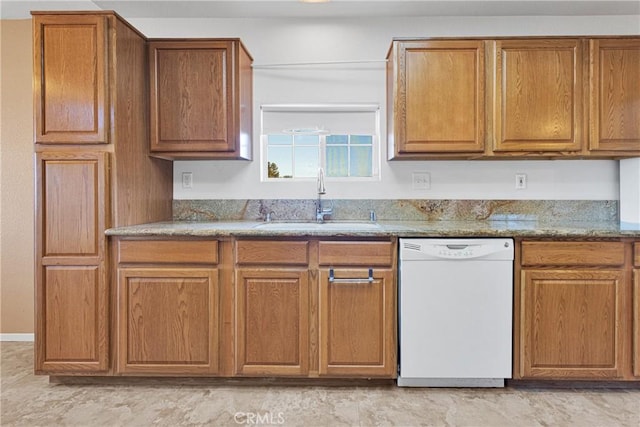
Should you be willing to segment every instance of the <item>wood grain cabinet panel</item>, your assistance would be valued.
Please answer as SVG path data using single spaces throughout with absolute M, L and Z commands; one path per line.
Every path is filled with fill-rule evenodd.
M 35 371 L 40 374 L 65 375 L 83 374 L 108 375 L 113 373 L 110 355 L 111 317 L 107 297 L 111 292 L 112 272 L 105 229 L 115 227 L 166 220 L 171 218 L 172 164 L 148 156 L 148 55 L 146 38 L 113 12 L 95 11 L 84 13 L 70 12 L 33 12 L 34 80 L 34 118 L 36 213 L 36 300 Z M 80 319 L 87 319 L 87 326 L 69 325 Z M 89 348 L 96 349 L 100 354 L 88 354 Z
M 625 262 L 625 244 L 620 241 L 599 242 L 597 241 L 588 242 L 572 241 L 556 241 L 552 242 L 544 241 L 526 241 L 521 243 L 522 251 L 521 265 L 526 266 L 613 266 L 622 267 Z
M 634 249 L 633 264 L 635 268 L 633 270 L 633 323 L 632 328 L 633 336 L 632 340 L 633 350 L 633 375 L 640 378 L 640 242 L 634 242 Z
M 640 377 L 640 268 L 636 268 L 633 272 L 633 325 L 632 329 L 633 333 L 633 373 L 636 377 Z
M 394 258 L 395 245 L 389 241 L 319 241 L 319 265 L 346 266 L 391 266 Z
M 105 225 L 104 198 L 105 196 L 107 153 L 89 152 L 46 152 L 37 154 L 37 174 L 40 178 L 38 189 L 38 213 L 43 239 L 42 256 L 98 256 L 100 245 L 103 241 L 102 232 Z
M 590 142 L 589 147 L 591 151 L 603 151 L 640 153 L 640 38 L 628 39 L 620 38 L 618 39 L 590 39 Z
M 497 152 L 573 152 L 581 150 L 584 134 L 583 101 L 583 51 L 581 39 L 516 39 L 496 41 L 493 119 L 494 123 L 493 128 L 494 137 L 493 150 Z
M 150 106 L 151 140 L 150 150 L 154 155 L 180 158 L 193 157 L 224 158 L 250 158 L 251 124 L 251 59 L 239 40 L 155 41 L 149 42 L 149 54 L 151 102 Z
M 175 263 L 188 264 L 218 264 L 218 240 L 197 240 L 193 239 L 187 240 L 132 240 L 120 239 L 118 242 L 118 262 L 123 264 L 130 263 L 177 264 Z
M 309 262 L 309 241 L 280 240 L 237 240 L 235 251 L 236 263 L 243 265 L 251 264 L 258 265 L 294 265 L 307 266 Z
M 214 374 L 218 372 L 219 359 L 218 348 L 219 325 L 218 274 L 216 269 L 176 268 L 125 268 L 120 270 L 118 284 L 118 372 L 125 374 L 154 374 L 161 375 L 190 374 Z
M 335 280 L 331 280 L 328 269 L 322 269 L 320 275 L 320 374 L 334 376 L 369 376 L 394 378 L 396 374 L 396 338 L 395 283 L 393 271 L 384 269 L 374 269 L 373 280 L 369 281 L 369 269 L 336 269 L 334 273 Z
M 99 372 L 108 370 L 107 321 L 108 297 L 103 268 L 99 266 L 68 266 L 47 266 L 42 269 L 37 279 L 37 310 L 36 333 L 39 337 L 39 342 L 36 348 L 36 371 L 43 371 L 63 373 L 74 372 Z
M 236 374 L 252 376 L 272 375 L 283 376 L 307 376 L 309 367 L 309 307 L 308 270 L 291 268 L 271 269 L 260 269 L 238 268 L 236 272 L 236 300 L 235 304 L 236 334 Z
M 484 40 L 423 40 L 419 41 L 394 41 L 389 56 L 391 66 L 388 70 L 389 128 L 389 140 L 394 150 L 389 156 L 398 158 L 427 153 L 467 153 L 482 152 L 484 148 L 485 122 L 485 89 Z
M 622 377 L 624 355 L 626 295 L 626 273 L 621 270 L 527 270 L 522 271 L 520 295 L 520 368 L 523 378 L 550 378 L 613 379 Z
M 35 142 L 40 143 L 69 144 L 92 144 L 108 142 L 106 129 L 109 123 L 109 112 L 107 96 L 107 87 L 108 77 L 106 65 L 107 28 L 106 17 L 97 15 L 75 16 L 34 16 L 34 96 L 35 118 Z
M 106 223 L 105 200 L 108 153 L 99 152 L 47 152 L 36 153 L 36 237 L 36 303 L 36 372 L 68 373 L 77 372 L 102 372 L 108 370 L 108 312 L 107 297 L 108 289 L 104 259 L 105 238 L 103 232 Z

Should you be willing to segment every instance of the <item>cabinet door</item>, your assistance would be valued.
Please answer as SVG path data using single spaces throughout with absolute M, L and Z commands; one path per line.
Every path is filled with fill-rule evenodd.
M 235 150 L 233 102 L 234 98 L 233 58 L 231 42 L 222 41 L 206 41 L 162 42 L 158 41 L 149 44 L 151 97 L 151 152 L 173 151 L 230 152 Z
M 218 372 L 219 325 L 218 274 L 217 269 L 181 268 L 124 268 L 119 271 L 118 288 L 118 372 L 137 374 L 214 374 Z
M 235 350 L 235 373 L 241 375 L 303 376 L 308 374 L 309 358 L 309 308 L 308 269 L 285 268 L 261 269 L 240 268 L 236 271 Z
M 393 271 L 384 269 L 374 269 L 372 279 L 369 281 L 369 269 L 334 269 L 333 280 L 327 268 L 320 271 L 320 374 L 326 376 L 373 377 L 382 377 L 395 378 L 397 374 L 396 352 L 397 348 L 396 339 L 395 281 Z
M 42 16 L 36 15 L 33 20 L 34 30 L 34 82 L 35 142 L 56 144 L 107 143 L 107 130 L 109 126 L 109 114 L 107 90 L 107 18 L 103 16 L 91 15 Z
M 634 277 L 633 304 L 633 325 L 632 329 L 633 333 L 633 337 L 632 341 L 633 347 L 633 373 L 636 377 L 640 377 L 640 268 L 636 268 L 633 273 Z M 636 243 L 636 251 L 640 254 L 640 244 Z M 640 260 L 638 264 L 640 267 Z
M 580 151 L 584 125 L 583 110 L 583 50 L 579 39 L 525 39 L 523 40 L 504 40 L 496 41 L 496 60 L 494 106 L 494 151 L 529 152 L 545 152 Z
M 397 75 L 395 99 L 395 144 L 399 154 L 424 153 L 449 153 L 482 152 L 484 148 L 485 96 L 484 42 L 477 40 L 398 42 L 397 47 Z
M 520 368 L 523 378 L 568 378 L 595 379 L 618 378 L 622 376 L 625 322 L 625 289 L 626 273 L 620 270 L 523 270 L 521 284 L 520 341 Z
M 107 207 L 104 202 L 106 191 L 107 153 L 74 153 L 46 152 L 36 154 L 36 357 L 35 368 L 38 373 L 55 372 L 98 372 L 108 370 L 108 289 L 104 263 L 105 241 L 104 235 Z
M 640 39 L 595 39 L 590 41 L 590 149 L 594 151 L 630 151 L 640 154 Z

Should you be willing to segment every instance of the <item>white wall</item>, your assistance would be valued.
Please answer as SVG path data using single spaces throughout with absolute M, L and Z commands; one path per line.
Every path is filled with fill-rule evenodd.
M 628 225 L 633 225 L 637 228 L 640 227 L 640 158 L 635 158 L 631 159 L 625 159 L 620 161 L 620 219 L 621 223 Z
M 240 37 L 254 58 L 254 65 L 279 63 L 357 60 L 384 60 L 392 37 L 559 35 L 640 34 L 640 16 L 563 17 L 444 17 L 422 18 L 315 19 L 130 19 L 131 23 L 149 37 Z M 514 199 L 589 199 L 594 200 L 619 199 L 618 162 L 614 161 L 385 161 L 386 149 L 383 138 L 381 183 L 327 183 L 328 198 Z M 272 103 L 373 102 L 381 105 L 381 117 L 385 118 L 385 70 L 383 62 L 363 65 L 319 66 L 276 69 L 255 69 L 254 77 L 254 161 L 179 161 L 174 163 L 174 199 L 276 198 L 311 198 L 315 196 L 314 182 L 280 183 L 260 182 L 259 115 L 260 104 Z M 431 173 L 431 190 L 412 190 L 410 174 L 414 171 L 427 171 Z M 529 187 L 525 190 L 514 190 L 515 173 L 527 173 Z M 193 189 L 181 189 L 181 174 L 185 171 L 193 172 Z M 382 119 L 381 135 L 386 135 L 386 125 Z

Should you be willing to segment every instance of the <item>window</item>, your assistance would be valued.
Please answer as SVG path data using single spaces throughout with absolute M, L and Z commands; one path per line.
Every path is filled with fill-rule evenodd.
M 347 180 L 377 180 L 379 176 L 379 108 L 375 105 L 263 105 L 261 117 L 262 180 L 308 179 L 317 177 L 319 167 L 324 169 L 326 177 Z

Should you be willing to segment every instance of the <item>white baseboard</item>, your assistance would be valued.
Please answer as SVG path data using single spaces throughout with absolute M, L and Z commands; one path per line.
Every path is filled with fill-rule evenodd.
M 32 342 L 34 341 L 34 333 L 0 333 L 0 342 L 9 342 L 13 341 Z

